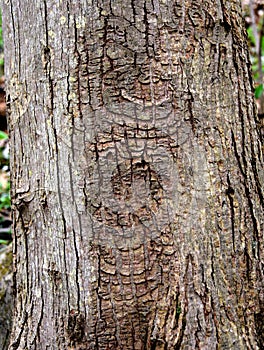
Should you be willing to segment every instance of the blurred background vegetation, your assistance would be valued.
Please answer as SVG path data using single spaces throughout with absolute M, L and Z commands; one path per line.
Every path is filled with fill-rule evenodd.
M 8 137 L 6 115 L 5 90 L 4 85 L 5 81 L 4 76 L 4 52 L 3 47 L 2 24 L 2 17 L 0 12 L 0 246 L 8 244 L 11 240 L 11 207 L 10 194 L 9 165 L 9 152 Z
M 4 87 L 4 56 L 3 47 L 2 24 L 2 17 L 0 12 L 0 247 L 7 244 L 11 241 L 11 206 L 9 190 L 10 190 L 9 169 L 9 158 L 8 135 L 6 117 L 5 90 Z M 242 0 L 242 4 L 247 31 L 249 44 L 253 78 L 255 83 L 255 94 L 259 117 L 264 121 L 264 82 L 263 78 L 264 74 L 264 0 Z
M 248 37 L 252 67 L 253 78 L 255 83 L 255 95 L 258 108 L 258 113 L 262 119 L 264 116 L 264 82 L 263 78 L 264 74 L 264 0 L 242 0 L 242 2 Z

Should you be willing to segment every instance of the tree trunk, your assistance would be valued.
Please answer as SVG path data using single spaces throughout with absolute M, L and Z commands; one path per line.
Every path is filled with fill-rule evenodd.
M 140 0 L 34 1 L 5 0 L 3 4 L 5 45 L 5 62 L 10 108 L 10 126 L 13 212 L 14 222 L 14 267 L 15 311 L 10 349 L 75 349 L 137 349 L 209 349 L 262 349 L 264 343 L 263 228 L 263 157 L 258 132 L 245 31 L 239 0 L 188 0 L 184 1 Z

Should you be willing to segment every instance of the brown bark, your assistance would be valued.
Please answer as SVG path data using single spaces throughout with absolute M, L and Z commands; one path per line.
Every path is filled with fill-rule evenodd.
M 263 188 L 263 161 L 255 116 L 249 60 L 239 1 L 193 0 L 180 1 L 96 0 L 75 2 L 47 0 L 24 1 L 10 0 L 3 3 L 5 29 L 6 75 L 10 108 L 10 123 L 13 213 L 14 219 L 14 278 L 16 299 L 12 337 L 10 349 L 211 349 L 261 349 L 263 344 Z

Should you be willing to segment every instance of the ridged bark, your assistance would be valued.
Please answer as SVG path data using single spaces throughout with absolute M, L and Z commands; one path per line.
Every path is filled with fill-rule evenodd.
M 15 308 L 12 337 L 9 349 L 75 349 L 137 349 L 179 349 L 261 349 L 263 345 L 264 292 L 263 279 L 263 161 L 254 104 L 247 46 L 239 0 L 188 0 L 184 1 L 140 0 L 34 1 L 7 0 L 3 2 L 5 46 L 5 61 L 10 119 L 12 190 L 14 225 L 14 260 Z

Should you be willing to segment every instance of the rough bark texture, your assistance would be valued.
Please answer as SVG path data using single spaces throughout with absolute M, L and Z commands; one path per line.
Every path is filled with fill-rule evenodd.
M 11 332 L 12 322 L 13 299 L 12 296 L 13 295 L 12 290 L 12 248 L 10 244 L 9 246 L 5 247 L 0 250 L 0 350 L 7 350 L 9 343 L 9 337 Z
M 253 99 L 249 60 L 239 0 L 188 0 L 184 1 L 140 0 L 94 0 L 66 1 L 44 0 L 5 0 L 3 4 L 5 31 L 5 59 L 10 117 L 11 156 L 14 220 L 14 278 L 16 299 L 13 330 L 10 349 L 101 349 L 179 349 L 263 349 L 264 288 L 263 278 L 263 162 Z

